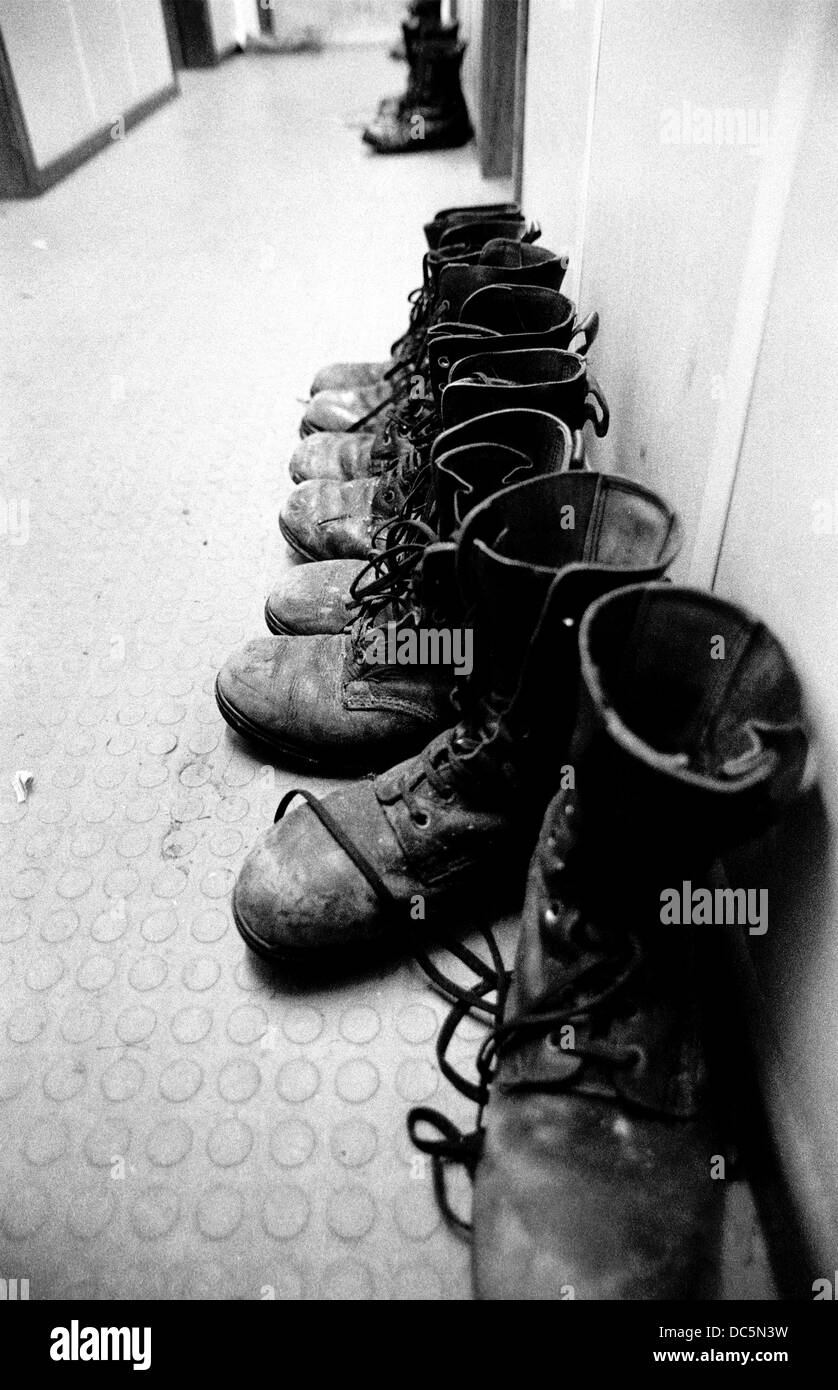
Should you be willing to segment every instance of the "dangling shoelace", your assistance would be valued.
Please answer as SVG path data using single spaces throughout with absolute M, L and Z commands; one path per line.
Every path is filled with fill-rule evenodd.
M 568 970 L 560 990 L 543 999 L 536 1008 L 505 1023 L 502 1017 L 513 976 L 511 970 L 490 970 L 482 961 L 477 984 L 469 990 L 456 986 L 458 995 L 440 1030 L 435 1048 L 440 1072 L 458 1092 L 477 1106 L 474 1129 L 464 1132 L 443 1112 L 427 1106 L 412 1107 L 407 1116 L 407 1130 L 415 1147 L 431 1159 L 435 1196 L 446 1221 L 459 1231 L 470 1232 L 470 1223 L 455 1211 L 450 1200 L 446 1176 L 448 1164 L 462 1166 L 473 1179 L 482 1151 L 485 1129 L 484 1118 L 499 1060 L 518 1046 L 559 1031 L 565 1025 L 593 1018 L 621 994 L 636 969 L 640 949 L 633 937 L 628 939 L 632 950 L 627 961 L 615 970 L 614 963 L 597 962 Z M 482 1021 L 481 1013 L 488 1013 L 490 1026 L 476 1056 L 477 1082 L 469 1081 L 447 1061 L 447 1052 L 461 1023 L 468 1015 Z M 618 1069 L 636 1063 L 638 1051 L 632 1047 L 621 1048 L 592 1040 L 574 1048 L 572 1056 Z M 531 1090 L 570 1090 L 577 1081 L 574 1072 L 562 1077 L 503 1083 L 507 1093 Z M 589 978 L 605 968 L 608 979 L 581 1004 L 577 997 Z M 439 1137 L 426 1137 L 420 1130 L 427 1125 Z M 494 993 L 497 1002 L 487 1006 L 484 995 Z M 445 980 L 446 988 L 454 988 L 452 980 Z

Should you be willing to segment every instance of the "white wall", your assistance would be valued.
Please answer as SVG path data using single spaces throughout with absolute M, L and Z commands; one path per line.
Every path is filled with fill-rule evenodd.
M 544 244 L 570 256 L 567 293 L 578 294 L 587 188 L 589 127 L 594 107 L 595 80 L 602 16 L 602 0 L 588 0 L 582 5 L 567 4 L 562 0 L 530 0 L 528 41 L 522 201 L 525 209 L 542 223 Z
M 275 0 L 275 26 L 279 35 L 287 28 L 297 28 L 310 25 L 318 29 L 327 41 L 338 43 L 393 42 L 399 34 L 406 7 L 402 0 Z
M 612 432 L 591 450 L 597 466 L 623 471 L 656 487 L 674 502 L 685 520 L 686 544 L 674 577 L 707 585 L 760 613 L 788 645 L 807 684 L 819 731 L 823 806 L 815 812 L 810 803 L 782 827 L 771 864 L 772 926 L 766 938 L 749 946 L 768 1029 L 761 1041 L 766 1101 L 795 1192 L 804 1194 L 810 1246 L 828 1266 L 838 1240 L 838 899 L 834 826 L 838 811 L 838 450 L 838 8 L 825 0 L 531 0 L 523 181 L 525 210 L 544 224 L 544 241 L 574 256 L 570 281 L 583 309 L 599 308 L 603 327 L 591 357 L 612 406 Z
M 248 34 L 258 34 L 259 28 L 256 0 L 209 0 L 208 6 L 215 48 L 218 53 L 228 52 L 234 46 L 244 46 Z
M 838 16 L 834 13 L 819 45 L 811 93 L 804 110 L 802 136 L 784 219 L 775 276 L 714 587 L 764 616 L 784 641 L 804 675 L 820 732 L 821 783 L 828 822 L 838 819 L 838 357 L 838 202 Z M 773 928 L 766 940 L 751 947 L 755 972 L 768 1001 L 764 1062 L 768 1095 L 787 1166 L 805 1193 L 812 1221 L 811 1242 L 819 1252 L 823 1278 L 833 1269 L 838 1211 L 838 872 L 834 834 L 820 844 L 819 818 L 793 817 L 772 861 L 769 889 Z
M 0 26 L 13 72 L 37 164 L 40 169 L 102 127 L 112 123 L 131 106 L 172 84 L 173 77 L 160 0 L 31 0 L 0 0 Z

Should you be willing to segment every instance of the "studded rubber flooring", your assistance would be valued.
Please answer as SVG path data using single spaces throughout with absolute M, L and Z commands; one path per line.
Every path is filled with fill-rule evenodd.
M 275 527 L 303 397 L 315 368 L 333 358 L 380 356 L 403 326 L 405 296 L 417 281 L 423 218 L 440 204 L 505 194 L 504 186 L 480 184 L 471 150 L 387 162 L 364 154 L 350 122 L 403 78 L 378 52 L 340 51 L 321 57 L 235 59 L 214 72 L 183 75 L 183 96 L 40 200 L 0 208 L 7 297 L 3 350 L 3 492 L 0 509 L 0 631 L 2 638 L 0 837 L 0 1276 L 29 1279 L 31 1298 L 467 1299 L 468 1249 L 440 1224 L 427 1165 L 412 1154 L 403 1123 L 408 1105 L 425 1101 L 468 1119 L 436 1072 L 432 1044 L 445 1007 L 408 962 L 353 981 L 302 984 L 272 973 L 249 957 L 232 924 L 227 901 L 240 861 L 298 775 L 265 764 L 225 729 L 212 697 L 215 670 L 234 643 L 261 633 L 264 594 L 288 558 Z M 761 1244 L 747 1196 L 737 1198 L 729 1235 L 732 1288 L 754 1297 L 766 1281 Z M 466 1028 L 453 1057 L 462 1064 L 475 1047 L 476 1029 Z

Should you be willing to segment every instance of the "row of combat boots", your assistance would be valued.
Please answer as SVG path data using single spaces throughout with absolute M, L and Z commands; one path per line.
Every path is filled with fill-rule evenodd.
M 296 567 L 267 597 L 268 635 L 233 653 L 217 677 L 217 703 L 232 729 L 279 761 L 360 777 L 320 800 L 306 789 L 290 792 L 242 867 L 233 894 L 234 919 L 248 947 L 284 970 L 354 971 L 386 954 L 413 954 L 453 1007 L 437 1044 L 442 1073 L 478 1107 L 475 1132 L 462 1134 L 445 1115 L 422 1107 L 408 1116 L 414 1143 L 432 1159 L 437 1195 L 451 1221 L 463 1221 L 448 1198 L 452 1165 L 464 1164 L 474 1179 L 472 1251 L 475 1292 L 484 1299 L 692 1299 L 717 1296 L 723 1186 L 713 1168 L 727 1141 L 707 1057 L 706 1001 L 715 999 L 713 932 L 663 919 L 663 894 L 716 881 L 720 856 L 773 823 L 800 791 L 809 741 L 800 685 L 782 646 L 765 626 L 731 603 L 665 579 L 682 543 L 681 523 L 664 497 L 626 476 L 591 470 L 584 435 L 608 430 L 608 405 L 587 361 L 599 327 L 560 291 L 567 261 L 545 249 L 515 204 L 442 209 L 427 226 L 422 287 L 412 295 L 409 325 L 384 362 L 334 365 L 318 374 L 290 466 L 297 483 L 279 518 L 284 537 L 313 563 Z M 488 957 L 460 942 L 476 921 L 509 909 L 521 914 L 514 970 L 507 969 L 492 932 L 483 928 Z M 448 1062 L 448 1047 L 466 1017 L 488 1024 L 471 1079 Z M 473 986 L 449 978 L 429 952 L 444 945 L 475 973 Z
M 465 45 L 460 39 L 458 23 L 443 24 L 441 14 L 441 0 L 410 0 L 407 18 L 403 24 L 403 55 L 408 65 L 408 81 L 404 94 L 383 99 L 374 118 L 363 130 L 362 140 L 377 153 L 391 154 L 460 147 L 471 140 L 473 131 L 461 84 L 461 74 Z

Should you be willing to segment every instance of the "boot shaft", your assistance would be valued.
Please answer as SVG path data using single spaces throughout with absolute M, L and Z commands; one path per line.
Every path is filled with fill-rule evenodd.
M 436 249 L 440 251 L 448 251 L 456 248 L 481 251 L 490 240 L 499 239 L 509 239 L 530 244 L 538 240 L 540 236 L 540 228 L 536 225 L 528 225 L 522 216 L 504 216 L 499 215 L 450 225 L 441 234 Z
M 440 539 L 427 545 L 418 568 L 414 589 L 418 607 L 433 614 L 456 614 L 460 622 L 464 611 L 456 570 L 457 544 L 453 537 L 472 510 L 484 500 L 525 479 L 559 473 L 566 468 L 574 445 L 568 428 L 554 418 L 534 411 L 514 410 L 483 417 L 440 435 L 434 447 L 431 460 L 432 500 L 426 516 Z
M 509 238 L 496 238 L 480 250 L 427 252 L 424 261 L 424 283 L 407 332 L 393 348 L 401 377 L 394 385 L 391 410 L 410 399 L 425 402 L 418 423 L 428 437 L 428 411 L 439 429 L 437 405 L 430 381 L 429 347 L 438 325 L 458 317 L 463 303 L 475 290 L 494 283 L 511 281 L 507 302 L 511 303 L 520 289 L 531 283 L 539 284 L 545 279 L 559 283 L 566 269 L 566 260 L 543 248 Z M 474 409 L 464 406 L 460 418 L 483 413 L 496 407 L 484 396 L 479 396 Z M 381 407 L 376 407 L 369 416 L 357 422 L 352 428 L 367 428 L 378 423 Z M 389 456 L 392 452 L 389 437 L 378 441 L 373 450 L 375 457 Z M 539 405 L 536 400 L 503 401 L 505 405 Z M 490 330 L 478 328 L 481 343 Z M 417 393 L 415 378 L 421 377 Z M 484 305 L 483 316 L 489 317 Z M 504 321 L 509 321 L 509 308 Z M 409 423 L 406 431 L 413 433 Z
M 466 46 L 459 41 L 459 26 L 455 24 L 429 36 L 418 31 L 411 37 L 408 58 L 410 69 L 407 91 L 404 98 L 405 115 L 421 115 L 431 120 L 447 117 L 464 109 L 465 105 L 460 82 L 460 75 Z
M 765 829 L 800 788 L 809 748 L 801 687 L 788 656 L 772 633 L 738 606 L 697 590 L 651 584 L 626 588 L 591 605 L 580 628 L 580 704 L 573 754 L 588 770 L 592 797 L 606 784 L 615 789 L 608 796 L 609 812 L 628 844 L 635 838 L 632 829 L 642 822 L 651 833 L 654 850 L 671 862 L 704 867 L 729 847 Z
M 506 737 L 520 743 L 524 759 L 535 751 L 540 763 L 537 776 L 546 789 L 555 788 L 555 766 L 564 761 L 575 722 L 579 662 L 578 629 L 585 610 L 594 599 L 624 585 L 661 576 L 679 553 L 682 536 L 680 524 L 671 507 L 652 491 L 620 476 L 581 472 L 569 472 L 518 483 L 476 507 L 465 522 L 458 541 L 457 576 L 466 609 L 473 614 L 476 633 L 475 682 L 501 712 Z
M 470 266 L 478 263 L 485 247 L 499 240 L 505 248 L 535 233 L 528 229 L 523 218 L 499 216 L 494 218 L 486 217 L 466 223 L 462 231 L 451 229 L 454 239 L 449 241 L 444 230 L 435 249 L 426 252 L 423 261 L 423 283 L 420 291 L 412 296 L 414 303 L 408 331 L 391 346 L 391 355 L 398 361 L 409 359 L 420 353 L 428 326 L 434 314 L 439 288 L 439 280 L 443 267 L 451 265 Z
M 533 285 L 556 291 L 560 290 L 568 265 L 568 259 L 542 247 L 529 244 L 517 239 L 495 238 L 485 243 L 476 262 L 469 264 L 453 263 L 439 267 L 437 284 L 441 317 L 448 321 L 459 321 L 465 301 L 478 290 L 486 286 L 504 284 L 512 286 Z
M 431 459 L 435 530 L 444 541 L 451 537 L 474 507 L 513 482 L 524 480 L 513 475 L 518 469 L 507 468 L 502 453 L 489 458 L 484 451 L 486 444 L 507 449 L 525 458 L 526 476 L 530 477 L 565 471 L 570 465 L 573 455 L 573 439 L 567 426 L 555 417 L 537 410 L 513 409 L 478 416 L 440 434 L 432 447 Z
M 453 366 L 463 359 L 476 354 L 520 351 L 542 347 L 554 347 L 566 351 L 576 342 L 579 355 L 584 355 L 595 340 L 599 323 L 598 314 L 591 314 L 583 323 L 577 321 L 575 304 L 559 292 L 523 283 L 511 285 L 501 283 L 482 288 L 466 298 L 460 313 L 460 327 L 444 323 L 433 325 L 428 341 L 429 377 L 435 400 L 439 403 Z
M 482 350 L 455 363 L 449 373 L 449 382 L 442 392 L 441 413 L 444 428 L 450 427 L 475 413 L 518 406 L 540 409 L 556 415 L 573 430 L 579 430 L 590 420 L 597 435 L 604 435 L 608 430 L 609 416 L 607 402 L 586 361 L 576 353 L 550 348 L 491 352 L 481 343 Z
M 521 209 L 516 202 L 500 202 L 489 204 L 461 205 L 448 207 L 438 210 L 430 221 L 424 225 L 424 232 L 429 250 L 434 250 L 438 248 L 441 237 L 450 229 L 456 226 L 467 226 L 470 222 L 500 219 L 504 221 L 524 221 Z
M 640 1110 L 683 1120 L 698 1112 L 704 1086 L 696 983 L 707 941 L 694 928 L 727 922 L 732 907 L 712 870 L 713 860 L 737 841 L 746 841 L 773 821 L 801 788 L 808 747 L 801 689 L 788 657 L 770 631 L 733 605 L 696 590 L 651 584 L 622 588 L 593 602 L 582 621 L 579 637 L 581 677 L 578 713 L 569 755 L 573 778 L 556 796 L 547 811 L 531 868 L 507 1016 L 516 1045 L 504 1062 L 504 1079 L 572 1087 L 588 1095 L 616 1096 Z M 559 1004 L 575 1022 L 574 1046 L 565 1052 L 550 1045 L 549 1030 L 520 1023 Z M 600 1055 L 636 1054 L 644 1065 L 605 1067 L 592 1063 L 587 1049 L 593 1036 Z M 692 917 L 693 887 L 700 891 L 701 916 Z M 592 997 L 604 988 L 607 1004 L 593 1007 Z

